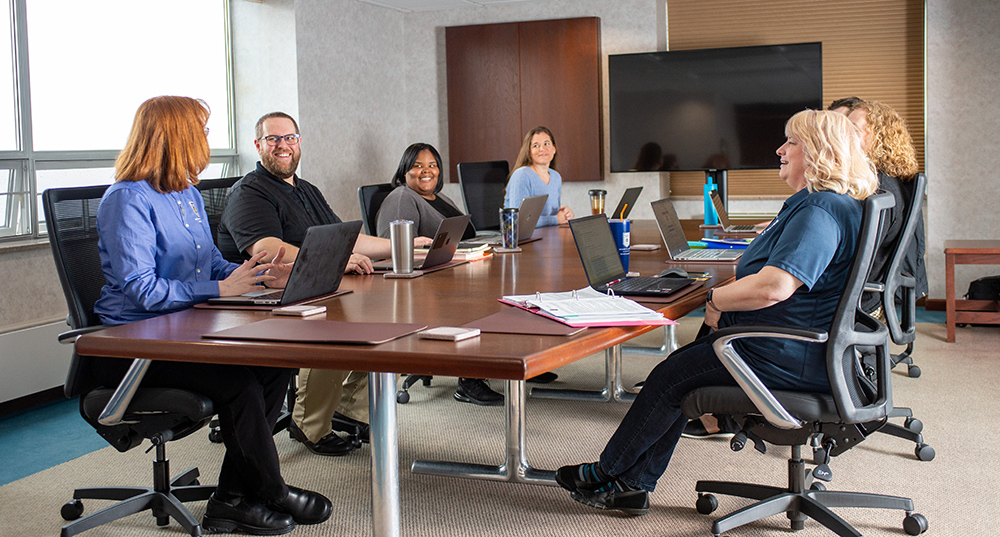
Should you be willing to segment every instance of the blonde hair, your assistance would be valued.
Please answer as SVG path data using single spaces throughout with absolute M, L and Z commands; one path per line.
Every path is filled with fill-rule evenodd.
M 911 136 L 902 118 L 894 109 L 882 102 L 876 101 L 865 101 L 855 105 L 850 111 L 861 110 L 866 112 L 867 127 L 870 131 L 869 146 L 864 149 L 878 171 L 907 182 L 918 173 L 919 167 Z
M 210 113 L 208 106 L 204 101 L 187 97 L 171 96 L 153 97 L 141 104 L 137 111 L 127 143 L 116 160 L 116 181 L 147 181 L 159 193 L 178 192 L 198 182 L 197 176 L 206 168 L 210 161 L 210 152 L 205 129 Z
M 556 169 L 556 162 L 558 154 L 558 148 L 553 134 L 547 127 L 539 126 L 530 130 L 524 138 L 514 166 L 512 167 L 512 171 L 525 166 L 531 166 L 532 162 L 530 153 L 531 147 L 531 141 L 534 135 L 539 134 L 546 134 L 551 140 L 553 147 L 557 149 L 557 153 L 549 164 L 549 168 Z
M 875 193 L 878 187 L 878 182 L 874 167 L 863 151 L 858 131 L 844 115 L 829 111 L 804 110 L 791 117 L 786 124 L 786 136 L 796 138 L 804 154 L 806 183 L 810 192 L 824 190 L 848 195 L 855 199 L 862 200 Z

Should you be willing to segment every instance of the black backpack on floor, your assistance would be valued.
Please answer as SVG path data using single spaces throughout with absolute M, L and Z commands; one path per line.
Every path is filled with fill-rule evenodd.
M 973 300 L 996 300 L 1000 299 L 1000 276 L 988 276 L 970 282 L 968 293 L 964 296 L 968 299 Z

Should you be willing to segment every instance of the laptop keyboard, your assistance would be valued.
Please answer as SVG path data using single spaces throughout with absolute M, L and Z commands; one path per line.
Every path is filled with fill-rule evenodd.
M 727 228 L 726 231 L 731 232 L 754 231 L 758 228 L 754 225 L 732 225 Z
M 725 256 L 733 255 L 730 251 L 719 249 L 694 249 L 685 251 L 679 258 L 686 260 L 709 259 L 714 259 Z
M 675 283 L 670 281 L 657 278 L 643 278 L 629 278 L 614 284 L 611 288 L 618 293 L 624 293 L 649 290 L 665 287 L 669 287 Z

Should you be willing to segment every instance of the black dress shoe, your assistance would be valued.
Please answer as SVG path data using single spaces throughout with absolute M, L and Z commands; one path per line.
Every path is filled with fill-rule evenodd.
M 558 375 L 552 372 L 545 372 L 534 377 L 527 379 L 527 383 L 528 382 L 543 384 L 547 384 L 552 382 L 558 379 Z
M 477 379 L 459 378 L 458 384 L 458 388 L 454 394 L 454 398 L 459 401 L 484 406 L 499 406 L 503 404 L 504 400 L 504 396 L 490 388 L 483 379 Z
M 289 492 L 285 499 L 273 502 L 268 502 L 265 506 L 278 513 L 283 513 L 291 516 L 297 524 L 308 525 L 321 523 L 327 520 L 332 514 L 332 504 L 329 499 L 321 494 L 295 487 L 289 486 Z
M 312 452 L 318 455 L 329 456 L 338 456 L 345 455 L 357 449 L 355 445 L 339 437 L 336 433 L 332 432 L 325 436 L 315 443 L 310 441 L 303 431 L 292 421 L 288 427 L 290 437 L 302 443 Z
M 238 498 L 228 501 L 218 500 L 214 495 L 209 498 L 205 515 L 201 526 L 205 531 L 213 533 L 230 533 L 241 531 L 251 535 L 263 535 L 268 536 L 285 534 L 295 529 L 295 522 L 292 516 L 274 511 L 259 503 L 252 502 L 244 498 Z
M 362 443 L 370 443 L 370 425 L 361 421 L 350 418 L 336 411 L 331 424 L 334 431 L 344 432 L 356 436 Z

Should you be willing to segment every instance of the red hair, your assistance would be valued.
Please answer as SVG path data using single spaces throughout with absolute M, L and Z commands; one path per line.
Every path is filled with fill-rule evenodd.
M 157 192 L 165 193 L 181 191 L 198 182 L 197 176 L 206 168 L 210 160 L 210 153 L 205 128 L 210 112 L 206 102 L 187 97 L 171 96 L 159 96 L 145 101 L 137 110 L 128 141 L 116 160 L 116 181 L 148 181 Z

